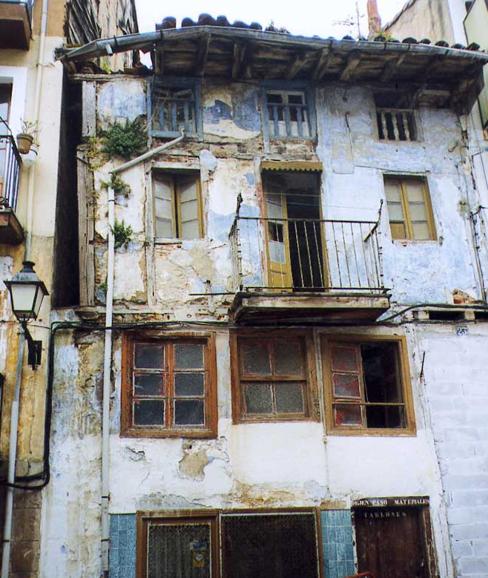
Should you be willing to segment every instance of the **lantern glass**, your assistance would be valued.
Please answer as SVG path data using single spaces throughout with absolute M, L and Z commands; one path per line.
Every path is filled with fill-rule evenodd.
M 33 284 L 14 284 L 10 287 L 12 302 L 12 308 L 16 316 L 23 319 L 28 319 L 37 317 L 42 299 L 43 295 L 38 286 Z

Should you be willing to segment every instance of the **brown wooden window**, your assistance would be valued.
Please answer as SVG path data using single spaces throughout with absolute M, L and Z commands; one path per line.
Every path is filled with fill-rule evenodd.
M 435 227 L 429 193 L 426 180 L 421 177 L 385 176 L 384 179 L 390 226 L 392 238 L 398 240 L 415 240 L 419 241 L 436 239 Z
M 261 334 L 233 335 L 234 369 L 233 383 L 234 421 L 271 421 L 296 420 L 314 418 L 314 402 L 315 396 L 313 350 L 313 345 L 308 337 L 304 335 L 282 333 L 269 335 Z
M 171 173 L 155 172 L 153 182 L 155 229 L 155 238 L 184 239 L 197 239 L 203 237 L 203 225 L 199 173 Z
M 195 437 L 208 437 L 216 434 L 215 353 L 212 338 L 184 337 L 158 339 L 141 336 L 126 337 L 123 362 L 124 376 L 122 395 L 122 434 L 130 436 L 163 437 L 168 436 Z
M 401 432 L 413 433 L 414 423 L 405 351 L 404 340 L 385 338 L 364 339 L 358 338 L 337 339 L 329 338 L 323 341 L 323 363 L 327 394 L 327 416 L 328 428 L 332 431 L 353 433 L 358 432 L 380 433 Z
M 320 544 L 317 511 L 310 509 L 259 511 L 181 511 L 164 513 L 137 513 L 137 578 L 221 578 L 225 577 L 254 578 L 296 578 L 300 576 L 311 578 L 320 578 Z

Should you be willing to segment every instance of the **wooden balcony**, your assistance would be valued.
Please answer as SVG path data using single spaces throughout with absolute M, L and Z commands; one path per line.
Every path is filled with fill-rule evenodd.
M 29 49 L 31 34 L 31 23 L 33 0 L 0 0 L 0 49 L 14 49 L 27 50 Z
M 241 323 L 279 323 L 322 324 L 367 322 L 375 320 L 389 308 L 389 295 L 383 281 L 378 222 L 326 220 L 320 219 L 273 219 L 237 216 L 230 233 L 230 240 L 234 271 L 234 286 L 235 296 L 230 311 L 233 321 Z

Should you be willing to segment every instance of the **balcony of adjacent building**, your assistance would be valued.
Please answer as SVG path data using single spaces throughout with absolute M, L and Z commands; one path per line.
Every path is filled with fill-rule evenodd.
M 24 236 L 23 230 L 15 214 L 19 189 L 20 173 L 22 162 L 21 157 L 17 148 L 14 137 L 0 121 L 0 244 L 5 244 L 14 245 L 18 244 L 23 240 Z
M 374 221 L 323 219 L 320 215 L 320 195 L 302 186 L 282 193 L 283 187 L 274 190 L 268 186 L 265 196 L 265 216 L 250 214 L 254 211 L 240 203 L 229 235 L 233 265 L 233 289 L 235 295 L 230 313 L 234 321 L 241 323 L 291 322 L 310 323 L 350 323 L 374 321 L 389 308 L 389 294 L 383 281 L 379 219 Z
M 31 36 L 32 9 L 33 9 L 34 0 L 0 0 L 0 49 L 15 49 L 28 50 Z

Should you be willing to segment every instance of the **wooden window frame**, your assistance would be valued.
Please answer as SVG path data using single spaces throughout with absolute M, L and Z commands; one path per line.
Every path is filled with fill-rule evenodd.
M 309 84 L 299 81 L 290 81 L 286 82 L 269 80 L 262 83 L 260 99 L 261 103 L 263 130 L 265 141 L 294 141 L 301 142 L 315 140 L 317 133 L 317 123 L 315 107 L 315 97 L 313 88 Z M 268 92 L 294 93 L 299 92 L 303 93 L 308 117 L 309 136 L 289 136 L 285 135 L 275 136 L 271 133 L 269 126 L 270 122 L 267 97 Z
M 217 400 L 217 382 L 215 339 L 215 333 L 169 333 L 159 334 L 147 331 L 125 333 L 123 337 L 122 352 L 121 412 L 121 437 L 177 438 L 213 438 L 217 436 L 218 413 Z M 165 426 L 141 427 L 133 425 L 132 417 L 133 407 L 132 378 L 134 345 L 136 342 L 173 344 L 179 342 L 191 343 L 192 342 L 204 344 L 205 397 L 204 412 L 206 425 L 201 427 L 195 426 Z M 168 396 L 171 401 L 175 398 L 172 392 Z
M 310 514 L 314 517 L 318 571 L 319 578 L 324 578 L 323 541 L 323 530 L 321 520 L 321 509 L 317 507 L 294 507 L 282 508 L 273 508 L 253 509 L 249 508 L 225 509 L 219 510 L 213 509 L 145 511 L 137 511 L 136 516 L 136 578 L 147 578 L 147 563 L 148 527 L 151 521 L 170 525 L 179 523 L 183 524 L 195 522 L 202 520 L 209 521 L 211 526 L 211 534 L 212 578 L 235 578 L 225 575 L 223 566 L 222 529 L 222 518 L 231 515 L 247 515 Z
M 218 510 L 181 510 L 177 511 L 149 512 L 137 512 L 136 517 L 136 578 L 147 578 L 148 533 L 148 528 L 152 520 L 164 525 L 175 525 L 202 521 L 206 521 L 210 523 L 211 540 L 211 564 L 212 578 L 218 578 L 220 574 L 220 560 L 219 543 L 220 533 Z
M 321 352 L 326 405 L 325 412 L 326 427 L 328 435 L 351 436 L 416 436 L 415 418 L 406 339 L 402 336 L 340 335 L 321 335 Z M 334 401 L 332 377 L 331 343 L 358 344 L 375 342 L 389 342 L 396 343 L 401 383 L 400 384 L 405 412 L 406 427 L 398 428 L 370 428 L 362 426 L 336 426 L 334 416 Z
M 189 89 L 193 91 L 194 117 L 195 130 L 186 133 L 187 138 L 196 138 L 201 139 L 203 134 L 203 124 L 201 90 L 201 79 L 191 78 L 169 77 L 159 79 L 154 78 L 149 81 L 149 86 L 147 92 L 148 124 L 150 136 L 158 138 L 162 138 L 177 137 L 181 135 L 180 131 L 166 130 L 159 130 L 153 129 L 153 114 L 155 107 L 154 96 L 155 85 L 159 83 L 161 87 L 175 90 L 180 89 Z
M 154 169 L 151 175 L 152 181 L 152 212 L 153 216 L 154 238 L 156 243 L 168 241 L 175 242 L 191 241 L 204 238 L 204 230 L 202 188 L 200 171 L 196 169 L 187 170 L 169 169 Z M 186 239 L 180 236 L 182 227 L 180 203 L 177 193 L 176 179 L 186 176 L 194 176 L 197 190 L 197 200 L 198 210 L 199 236 L 192 239 Z M 156 197 L 154 193 L 155 188 L 154 181 L 158 179 L 158 175 L 162 175 L 173 178 L 172 203 L 172 227 L 175 235 L 171 237 L 160 237 L 156 236 L 156 214 L 155 203 Z
M 421 243 L 437 241 L 437 236 L 433 211 L 427 178 L 425 176 L 396 174 L 383 174 L 386 205 L 388 212 L 388 200 L 386 190 L 388 180 L 396 180 L 399 182 L 401 194 L 401 201 L 405 227 L 407 235 L 405 238 L 394 238 L 391 231 L 391 221 L 389 217 L 389 227 L 392 240 L 400 243 L 407 241 Z M 427 221 L 430 237 L 429 239 L 416 239 L 414 236 L 413 228 L 408 199 L 408 195 L 405 188 L 405 182 L 415 180 L 422 184 L 423 195 L 424 203 L 426 211 Z
M 231 367 L 232 397 L 232 407 L 233 423 L 268 423 L 283 422 L 320 421 L 317 386 L 315 352 L 313 336 L 310 332 L 292 330 L 288 331 L 278 330 L 242 330 L 230 332 Z M 239 338 L 245 338 L 254 337 L 258 340 L 263 341 L 276 338 L 286 338 L 291 336 L 303 340 L 304 352 L 304 359 L 306 366 L 304 379 L 299 381 L 305 381 L 304 390 L 304 415 L 292 414 L 257 415 L 259 414 L 248 415 L 245 413 L 244 390 L 241 386 L 241 359 L 239 353 Z M 288 381 L 285 375 L 274 381 Z M 264 379 L 256 377 L 256 381 L 268 381 L 268 375 Z M 289 381 L 297 381 L 296 379 L 289 379 Z

